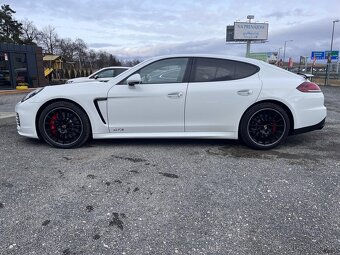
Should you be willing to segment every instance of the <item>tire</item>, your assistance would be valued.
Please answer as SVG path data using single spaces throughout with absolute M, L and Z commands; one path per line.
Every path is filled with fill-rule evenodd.
M 248 109 L 243 116 L 240 123 L 240 130 L 239 134 L 244 143 L 248 146 L 255 149 L 264 150 L 273 148 L 277 146 L 281 143 L 287 138 L 290 128 L 290 121 L 288 115 L 285 110 L 281 107 L 273 103 L 261 103 L 256 105 L 255 105 Z
M 79 147 L 87 141 L 90 136 L 91 131 L 90 122 L 88 117 L 84 110 L 78 106 L 70 102 L 62 101 L 52 103 L 45 108 L 41 113 L 39 117 L 38 124 L 40 134 L 44 141 L 53 146 L 58 148 L 62 148 L 66 149 L 70 148 Z

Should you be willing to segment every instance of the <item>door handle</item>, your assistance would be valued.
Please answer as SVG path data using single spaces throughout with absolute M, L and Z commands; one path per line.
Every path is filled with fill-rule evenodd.
M 243 96 L 248 96 L 252 94 L 253 92 L 253 91 L 249 89 L 244 89 L 246 90 L 241 90 L 237 91 L 237 94 Z
M 183 93 L 181 92 L 176 92 L 172 93 L 169 93 L 168 96 L 170 98 L 178 98 L 182 97 Z

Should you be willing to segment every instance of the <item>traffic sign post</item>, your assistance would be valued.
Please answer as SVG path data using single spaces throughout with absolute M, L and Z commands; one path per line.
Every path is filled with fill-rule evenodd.
M 325 81 L 325 85 L 328 85 L 329 67 L 331 65 L 332 61 L 332 60 L 336 60 L 338 63 L 339 65 L 339 50 L 332 50 L 332 46 L 330 51 L 312 51 L 311 54 L 311 59 L 313 59 L 313 66 L 315 65 L 315 61 L 318 60 L 327 60 L 326 70 Z M 313 71 L 313 68 L 312 69 Z
M 338 60 L 339 55 L 339 51 L 333 51 L 331 46 L 331 50 L 329 51 L 325 51 L 325 54 L 327 58 L 326 74 L 325 79 L 325 86 L 328 85 L 329 85 L 329 68 L 333 66 L 331 66 L 332 60 Z M 333 43 L 333 38 L 332 41 Z M 334 27 L 333 28 L 334 30 Z
M 330 55 L 331 52 L 329 51 L 325 51 L 325 54 L 327 57 L 331 55 L 331 61 L 332 60 L 338 60 L 339 58 L 339 51 L 332 51 L 332 55 L 331 53 Z
M 311 54 L 311 59 L 322 60 L 328 59 L 329 54 L 330 56 L 330 51 L 312 51 Z M 338 50 L 336 51 L 332 51 L 332 58 L 330 59 L 334 60 L 338 60 L 339 58 L 339 52 Z

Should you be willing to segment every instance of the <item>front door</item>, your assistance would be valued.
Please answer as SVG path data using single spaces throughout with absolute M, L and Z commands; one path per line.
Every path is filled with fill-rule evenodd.
M 171 58 L 154 62 L 142 68 L 135 73 L 141 74 L 142 82 L 133 86 L 127 85 L 126 79 L 111 88 L 108 94 L 108 112 L 110 132 L 119 133 L 148 133 L 171 132 L 184 132 L 184 112 L 187 87 L 188 83 L 184 81 L 184 77 L 187 70 L 188 58 Z

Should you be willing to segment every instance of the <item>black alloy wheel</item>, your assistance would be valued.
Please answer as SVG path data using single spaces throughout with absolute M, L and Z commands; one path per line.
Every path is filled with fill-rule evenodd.
M 290 127 L 290 123 L 289 118 L 287 114 L 283 108 L 275 104 L 271 103 L 261 103 L 250 108 L 244 115 L 241 121 L 240 130 L 240 135 L 243 141 L 250 147 L 256 149 L 270 149 L 275 147 L 281 143 L 288 135 Z
M 49 105 L 43 110 L 39 118 L 39 129 L 41 137 L 49 144 L 55 147 L 62 148 L 67 148 L 78 147 L 88 140 L 90 133 L 90 122 L 88 117 L 84 111 L 78 106 L 70 102 L 60 101 L 61 102 L 56 102 Z

